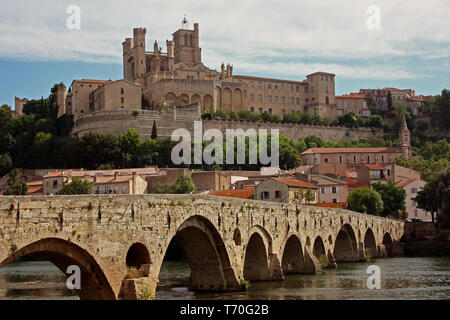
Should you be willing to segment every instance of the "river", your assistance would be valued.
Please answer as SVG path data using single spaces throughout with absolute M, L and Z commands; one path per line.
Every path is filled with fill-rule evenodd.
M 188 290 L 187 286 L 190 269 L 188 264 L 180 262 L 165 262 L 161 270 L 159 283 L 156 294 L 156 299 L 228 299 L 232 300 L 251 299 L 300 299 L 304 300 L 325 299 L 429 299 L 448 300 L 450 296 L 450 258 L 391 258 L 387 259 L 375 259 L 369 263 L 357 263 L 339 264 L 338 269 L 328 270 L 319 275 L 287 275 L 285 281 L 252 283 L 248 292 L 212 293 L 195 293 Z M 43 261 L 24 261 L 11 263 L 0 269 L 0 299 L 78 299 L 75 293 L 65 288 L 65 275 L 49 262 Z M 381 273 L 381 289 L 367 289 L 367 279 L 370 275 L 366 273 L 368 265 L 376 265 L 380 267 Z

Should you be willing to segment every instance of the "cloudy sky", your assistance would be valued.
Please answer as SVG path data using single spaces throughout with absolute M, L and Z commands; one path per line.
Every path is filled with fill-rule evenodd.
M 338 94 L 357 91 L 361 88 L 394 86 L 402 88 L 411 88 L 422 94 L 437 94 L 444 88 L 450 88 L 450 0 L 278 0 L 274 1 L 252 0 L 130 0 L 126 1 L 86 0 L 16 0 L 12 1 L 0 0 L 0 103 L 13 104 L 14 96 L 34 98 L 48 95 L 51 84 L 63 81 L 68 86 L 74 78 L 118 79 L 122 77 L 122 42 L 125 37 L 131 37 L 133 27 L 147 27 L 147 45 L 151 51 L 155 40 L 165 49 L 165 42 L 181 25 L 182 17 L 186 15 L 192 29 L 194 21 L 200 23 L 200 40 L 204 62 L 209 68 L 220 69 L 221 61 L 234 64 L 234 73 L 300 80 L 305 79 L 306 74 L 318 71 L 332 72 L 337 75 L 336 89 Z M 77 5 L 81 10 L 81 30 L 67 29 L 67 7 Z M 380 9 L 379 30 L 376 25 L 376 13 L 367 9 L 374 5 Z

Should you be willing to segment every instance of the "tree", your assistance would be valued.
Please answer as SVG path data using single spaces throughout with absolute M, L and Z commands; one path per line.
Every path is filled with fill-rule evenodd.
M 392 111 L 393 107 L 393 102 L 392 95 L 390 91 L 388 91 L 387 98 L 387 105 L 388 111 Z
M 349 193 L 347 200 L 347 208 L 350 210 L 379 216 L 383 210 L 383 201 L 381 195 L 375 190 L 371 189 L 367 187 L 360 187 Z
M 10 172 L 8 182 L 8 189 L 2 194 L 5 195 L 28 195 L 28 187 L 26 183 L 22 181 L 19 180 L 18 175 L 18 170 L 14 169 Z
M 381 215 L 385 217 L 390 216 L 394 218 L 400 218 L 400 212 L 406 210 L 405 203 L 406 192 L 402 189 L 397 187 L 392 183 L 386 184 L 378 183 L 372 184 L 372 188 L 378 192 L 381 196 L 383 203 L 383 210 Z
M 12 165 L 12 160 L 9 153 L 2 153 L 4 154 L 0 154 L 0 177 L 4 176 L 4 175 L 12 170 L 13 164 Z
M 439 117 L 439 122 L 443 128 L 448 129 L 450 129 L 450 91 L 445 89 L 442 91 L 441 95 L 436 98 L 435 103 L 436 107 Z
M 87 194 L 92 194 L 93 192 L 93 188 L 92 184 L 88 181 L 77 178 L 73 178 L 71 182 L 69 183 L 65 183 L 59 192 L 59 194 L 64 195 L 68 195 Z
M 446 227 L 450 227 L 450 170 L 445 171 L 445 172 L 438 174 L 421 189 L 414 200 L 417 202 L 417 207 L 425 210 L 431 213 L 433 223 L 435 220 L 435 215 L 437 214 L 438 223 Z
M 157 132 L 156 121 L 154 120 L 152 129 L 151 138 L 152 139 L 157 139 Z
M 187 194 L 191 193 L 195 190 L 195 186 L 194 185 L 191 177 L 186 175 L 182 174 L 177 179 L 175 183 L 171 184 L 158 184 L 156 187 L 156 193 L 161 194 Z

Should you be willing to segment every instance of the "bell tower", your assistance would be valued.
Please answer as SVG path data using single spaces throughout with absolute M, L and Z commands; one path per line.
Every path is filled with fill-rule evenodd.
M 402 150 L 408 157 L 410 159 L 412 159 L 412 150 L 410 136 L 410 132 L 407 126 L 405 115 L 403 113 L 402 118 L 401 128 L 399 134 L 399 139 Z
M 189 25 L 187 20 L 185 16 L 182 22 L 182 28 L 177 31 L 173 34 L 174 52 L 174 63 L 176 64 L 181 62 L 196 65 L 201 63 L 201 49 L 199 46 L 199 24 L 197 23 L 194 24 L 194 30 L 189 30 Z

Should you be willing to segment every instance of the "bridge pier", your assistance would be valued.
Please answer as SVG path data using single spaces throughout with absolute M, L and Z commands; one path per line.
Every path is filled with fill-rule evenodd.
M 321 265 L 317 258 L 313 255 L 308 247 L 305 247 L 305 253 L 304 257 L 305 261 L 305 268 L 306 273 L 311 274 L 320 274 L 322 270 Z
M 158 280 L 151 277 L 140 277 L 142 278 L 124 279 L 122 285 L 119 296 L 119 300 L 154 300 L 155 298 L 156 288 Z
M 269 272 L 270 280 L 275 281 L 279 281 L 284 280 L 284 276 L 280 262 L 277 255 L 275 254 L 270 254 L 269 257 Z

